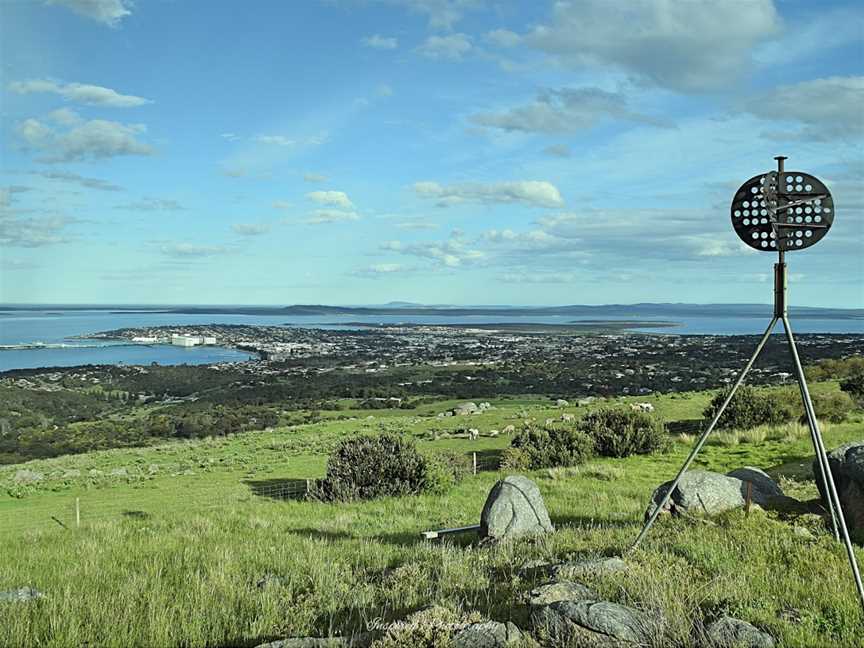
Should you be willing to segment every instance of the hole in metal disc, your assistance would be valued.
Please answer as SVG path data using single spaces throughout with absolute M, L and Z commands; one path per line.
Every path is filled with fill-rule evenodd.
M 804 210 L 806 214 L 810 214 L 812 212 L 812 208 L 808 206 L 809 207 L 805 207 L 805 210 Z
M 743 225 L 748 226 L 749 226 L 750 222 L 749 219 L 745 218 L 744 220 L 743 218 Z
M 817 223 L 821 222 L 822 218 L 820 217 L 822 216 L 816 215 L 813 220 Z
M 787 183 L 790 183 L 794 181 L 794 180 L 793 176 L 787 176 L 786 179 Z
M 794 187 L 790 184 L 787 184 L 786 189 L 787 192 L 791 192 L 793 188 Z
M 800 176 L 796 176 L 795 180 L 797 183 L 801 183 L 803 180 L 802 176 L 798 175 Z
M 761 243 L 761 247 L 766 248 L 767 248 L 768 244 L 766 240 L 765 242 L 764 239 Z
M 767 212 L 768 213 L 766 209 L 762 209 L 760 212 L 761 215 L 763 216 L 767 216 Z
M 768 235 L 767 234 L 766 232 L 761 232 L 760 236 L 761 236 L 762 239 L 766 239 Z
M 795 190 L 799 192 L 803 190 L 803 186 L 801 184 L 797 184 L 795 187 Z
M 753 232 L 752 235 L 752 237 L 754 240 L 759 238 L 759 233 L 757 232 Z
M 812 185 L 808 184 L 806 185 L 805 186 L 805 191 L 810 192 L 812 191 Z
M 803 233 L 799 230 L 795 232 L 795 236 L 798 238 L 802 237 Z
M 758 191 L 757 187 L 752 187 L 751 189 L 751 193 L 756 194 Z
M 795 243 L 796 246 L 802 246 L 802 241 L 800 240 L 796 240 Z
M 805 220 L 806 223 L 808 223 L 812 222 L 812 217 L 810 216 L 805 216 L 804 220 Z
M 749 201 L 744 201 L 743 203 L 743 207 L 745 208 L 749 208 L 750 206 L 750 205 Z
M 768 222 L 767 218 L 762 218 L 761 220 L 761 224 L 767 224 Z
M 810 230 L 806 230 L 805 232 L 805 236 L 808 238 L 810 238 L 812 235 L 812 231 Z

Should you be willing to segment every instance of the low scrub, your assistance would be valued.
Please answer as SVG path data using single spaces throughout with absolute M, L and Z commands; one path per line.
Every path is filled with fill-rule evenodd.
M 733 429 L 744 430 L 763 425 L 775 426 L 783 424 L 795 418 L 794 410 L 789 401 L 789 397 L 779 394 L 753 388 L 749 386 L 742 386 L 737 391 L 724 411 L 717 424 L 718 429 Z M 712 420 L 729 393 L 728 390 L 716 395 L 702 414 L 708 421 Z
M 502 465 L 507 468 L 516 470 L 550 468 L 572 466 L 583 463 L 593 455 L 594 444 L 591 438 L 582 432 L 572 427 L 548 425 L 544 426 L 527 425 L 512 439 L 511 446 L 504 454 Z
M 844 421 L 855 408 L 856 404 L 852 396 L 848 393 L 842 391 L 838 392 L 820 393 L 811 395 L 817 419 L 821 421 L 826 421 L 832 423 L 840 423 Z M 806 416 L 802 415 L 800 420 L 806 423 Z
M 596 454 L 608 457 L 624 457 L 636 454 L 647 454 L 667 449 L 669 443 L 664 424 L 647 413 L 619 408 L 606 408 L 588 414 L 577 422 L 577 429 L 592 440 Z
M 381 497 L 410 495 L 447 488 L 455 479 L 453 472 L 442 463 L 420 453 L 412 440 L 401 436 L 392 434 L 383 434 L 376 436 L 359 436 L 342 441 L 331 454 L 328 460 L 326 477 L 318 481 L 312 494 L 315 498 L 327 501 L 343 501 L 373 499 Z

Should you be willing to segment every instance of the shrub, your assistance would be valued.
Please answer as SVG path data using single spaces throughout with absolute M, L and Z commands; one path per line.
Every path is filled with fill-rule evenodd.
M 859 404 L 864 405 L 864 367 L 852 373 L 840 382 L 840 389 L 851 396 Z
M 735 394 L 717 424 L 717 429 L 747 429 L 761 425 L 780 425 L 794 419 L 793 410 L 788 401 L 778 394 L 757 390 L 749 386 L 741 386 Z M 729 392 L 725 390 L 714 397 L 708 407 L 704 410 L 703 415 L 709 421 L 713 419 Z
M 450 451 L 442 451 L 425 457 L 427 465 L 424 490 L 431 493 L 443 494 L 472 472 L 472 463 L 468 456 L 462 453 Z
M 838 423 L 843 422 L 855 407 L 855 403 L 850 393 L 842 392 L 819 393 L 811 395 L 817 419 L 834 423 Z M 803 413 L 801 417 L 801 422 L 806 422 L 806 417 Z
M 592 440 L 597 454 L 610 457 L 624 457 L 634 454 L 647 454 L 667 448 L 669 443 L 664 424 L 647 413 L 626 409 L 606 408 L 588 414 L 577 423 L 577 428 Z
M 404 437 L 390 434 L 383 434 L 376 436 L 361 436 L 348 439 L 340 443 L 328 458 L 326 478 L 318 481 L 313 496 L 328 501 L 343 501 L 415 494 L 425 491 L 430 483 L 430 473 L 436 474 L 428 458 L 421 455 L 412 441 Z M 441 479 L 440 473 L 435 475 L 435 479 Z
M 571 427 L 526 425 L 511 441 L 511 452 L 505 453 L 504 464 L 509 468 L 534 469 L 576 465 L 582 463 L 593 455 L 594 444 L 590 437 Z

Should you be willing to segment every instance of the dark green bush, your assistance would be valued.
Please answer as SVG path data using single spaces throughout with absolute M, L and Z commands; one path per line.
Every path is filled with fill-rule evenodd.
M 331 454 L 328 460 L 326 477 L 318 482 L 312 495 L 317 498 L 328 501 L 342 501 L 417 494 L 440 482 L 441 472 L 432 467 L 432 462 L 418 451 L 413 441 L 405 437 L 389 434 L 383 434 L 378 436 L 361 436 L 348 439 L 340 443 Z
M 582 463 L 593 455 L 593 442 L 590 437 L 571 427 L 526 425 L 511 441 L 512 451 L 505 456 L 505 463 L 512 468 L 522 467 L 530 469 L 576 465 Z
M 717 429 L 737 429 L 744 430 L 763 425 L 779 425 L 795 419 L 795 410 L 789 401 L 789 397 L 778 394 L 756 389 L 746 385 L 739 388 L 730 402 L 717 424 Z M 703 415 L 707 421 L 711 421 L 728 395 L 728 389 L 714 397 L 708 407 L 704 410 Z
M 593 440 L 595 452 L 601 456 L 616 457 L 625 457 L 634 454 L 646 454 L 667 449 L 669 441 L 664 424 L 649 414 L 639 411 L 617 408 L 606 408 L 588 414 L 577 423 L 577 429 Z
M 852 373 L 840 382 L 840 389 L 854 399 L 860 405 L 864 405 L 864 367 Z

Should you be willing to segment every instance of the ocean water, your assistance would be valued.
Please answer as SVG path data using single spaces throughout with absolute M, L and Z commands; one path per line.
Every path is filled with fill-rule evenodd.
M 433 324 L 536 323 L 559 324 L 599 318 L 595 316 L 580 317 L 569 315 L 539 317 L 530 315 L 506 316 L 429 316 L 377 315 L 373 316 L 343 315 L 290 316 L 274 315 L 195 315 L 153 312 L 120 313 L 107 310 L 64 310 L 0 311 L 0 346 L 35 344 L 45 344 L 44 348 L 0 349 L 0 370 L 88 364 L 202 364 L 247 360 L 252 354 L 220 347 L 200 347 L 184 348 L 167 345 L 135 345 L 97 340 L 77 340 L 75 336 L 120 328 L 145 326 L 211 324 L 283 325 L 314 328 L 349 329 L 351 322 L 399 324 L 404 323 Z M 601 317 L 601 319 L 630 319 L 666 321 L 673 319 L 681 324 L 673 328 L 646 326 L 633 331 L 664 333 L 719 335 L 761 334 L 767 325 L 769 314 L 764 317 L 670 317 L 666 315 L 630 317 Z M 795 333 L 849 333 L 864 334 L 864 319 L 820 319 L 802 318 L 792 322 Z

